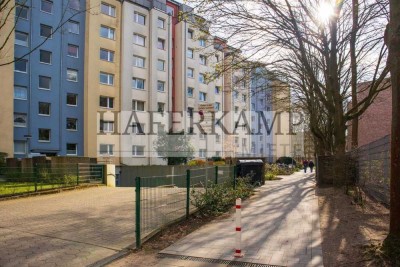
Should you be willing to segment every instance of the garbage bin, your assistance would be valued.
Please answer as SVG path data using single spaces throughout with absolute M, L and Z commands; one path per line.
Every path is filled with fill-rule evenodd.
M 238 160 L 237 169 L 237 176 L 240 177 L 244 177 L 249 176 L 251 179 L 251 183 L 255 185 L 261 185 L 265 184 L 265 181 L 263 175 L 263 168 L 264 164 L 262 160 L 260 159 L 255 159 L 251 160 Z

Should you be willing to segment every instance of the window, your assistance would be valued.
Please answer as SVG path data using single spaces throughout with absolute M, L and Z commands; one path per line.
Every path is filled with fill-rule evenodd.
M 132 103 L 132 110 L 135 111 L 144 111 L 145 102 L 136 100 L 133 100 Z
M 77 144 L 69 143 L 67 143 L 66 146 L 66 154 L 69 155 L 77 155 Z
M 202 158 L 206 158 L 207 153 L 206 149 L 199 149 L 199 157 Z
M 187 57 L 190 58 L 194 58 L 194 50 L 190 48 L 188 48 L 187 53 Z
M 51 64 L 52 58 L 52 52 L 43 50 L 40 50 L 40 63 Z
M 133 64 L 135 67 L 144 68 L 145 66 L 145 58 L 139 56 L 135 56 L 134 54 L 133 59 Z
M 219 137 L 222 137 L 218 134 L 216 134 L 216 143 L 220 143 L 221 138 Z
M 247 95 L 243 94 L 242 97 L 242 102 L 246 102 L 247 100 Z
M 199 100 L 202 101 L 206 101 L 207 99 L 207 94 L 203 92 L 199 92 Z
M 39 76 L 39 88 L 42 89 L 50 90 L 51 88 L 51 77 L 43 76 Z
M 99 102 L 100 107 L 104 108 L 108 108 L 112 109 L 114 105 L 113 106 L 114 102 L 114 98 L 110 97 L 100 96 L 100 104 Z
M 50 115 L 51 105 L 50 103 L 44 102 L 39 102 L 39 112 L 38 110 L 39 115 L 43 115 L 48 116 Z
M 139 123 L 133 123 L 132 126 L 132 133 L 135 134 L 144 134 L 144 125 Z
M 242 138 L 242 146 L 245 147 L 247 143 L 247 139 L 246 138 Z
M 134 34 L 133 36 L 133 40 L 134 44 L 140 45 L 141 46 L 145 46 L 145 36 L 140 35 L 138 34 Z
M 237 113 L 239 112 L 239 107 L 237 106 L 234 107 L 234 112 Z
M 26 142 L 24 141 L 14 141 L 14 154 L 26 154 Z
M 194 69 L 192 68 L 188 68 L 187 71 L 187 77 L 192 78 L 194 78 Z
M 76 94 L 71 93 L 67 93 L 66 104 L 70 106 L 77 106 L 78 95 Z
M 219 62 L 219 55 L 215 55 L 216 62 Z
M 166 91 L 165 90 L 165 82 L 161 81 L 157 81 L 157 91 L 162 92 Z
M 238 91 L 234 91 L 234 95 L 233 93 L 234 97 L 234 99 L 238 99 L 239 95 L 239 92 Z
M 114 85 L 114 75 L 112 74 L 107 73 L 103 72 L 100 72 L 100 83 L 103 84 L 108 85 L 112 85 L 110 86 Z
M 69 0 L 69 6 L 71 9 L 80 10 L 80 0 Z
M 51 130 L 49 129 L 40 128 L 38 129 L 39 135 L 39 141 L 46 142 L 50 142 L 51 134 Z
M 79 34 L 79 23 L 74 21 L 68 21 L 67 25 L 68 31 L 69 33 L 78 34 Z
M 219 102 L 215 102 L 214 105 L 215 110 L 218 111 L 220 110 L 220 103 Z
M 77 131 L 77 121 L 79 121 L 75 118 L 67 118 L 66 121 L 66 129 L 68 130 Z
M 132 155 L 135 156 L 144 156 L 144 146 L 138 146 L 134 145 L 133 147 L 132 145 Z
M 204 74 L 200 73 L 199 74 L 199 82 L 205 84 L 205 79 Z
M 109 16 L 115 17 L 116 15 L 116 11 L 115 7 L 110 5 L 106 3 L 101 3 L 101 13 Z
M 137 89 L 144 90 L 145 79 L 144 81 L 144 79 L 136 78 L 132 78 L 132 88 Z
M 48 13 L 52 13 L 53 2 L 51 1 L 45 0 L 41 0 L 41 4 L 40 8 L 42 12 L 43 11 Z
M 188 115 L 190 118 L 194 118 L 193 117 L 194 108 L 192 107 L 188 107 L 187 110 Z
M 188 37 L 189 39 L 193 39 L 194 35 L 194 34 L 193 30 L 189 29 L 188 30 Z
M 78 71 L 73 69 L 67 69 L 67 80 L 69 81 L 78 82 Z
M 15 69 L 13 69 L 17 72 L 20 72 L 27 73 L 28 67 L 28 61 L 23 59 L 15 59 L 14 65 Z
M 171 7 L 167 5 L 166 10 L 167 8 L 167 14 L 173 16 L 174 14 L 174 8 Z
M 159 102 L 157 104 L 158 108 L 158 112 L 163 113 L 165 110 L 165 103 Z
M 26 127 L 27 125 L 27 114 L 23 113 L 14 113 L 14 127 Z
M 205 65 L 207 64 L 207 61 L 206 56 L 202 55 L 199 56 L 200 62 L 200 64 Z
M 193 97 L 194 93 L 194 88 L 190 87 L 187 88 L 187 93 L 188 97 Z
M 100 123 L 100 131 L 105 133 L 109 133 L 114 132 L 114 122 L 112 121 L 105 121 L 101 120 Z
M 102 25 L 100 29 L 100 35 L 101 37 L 114 40 L 115 36 L 115 29 L 105 26 Z
M 202 47 L 206 47 L 206 40 L 204 39 L 200 39 L 199 41 L 199 45 Z
M 18 45 L 24 46 L 28 46 L 28 40 L 29 40 L 28 36 L 29 36 L 28 34 L 23 32 L 15 31 L 15 44 Z
M 164 29 L 165 27 L 165 20 L 161 18 L 158 18 L 157 23 L 157 27 L 161 29 Z
M 112 62 L 114 61 L 114 52 L 112 51 L 101 48 L 100 49 L 100 59 L 105 61 Z
M 14 86 L 14 99 L 25 100 L 27 100 L 27 87 L 18 86 Z
M 20 5 L 16 5 L 16 9 L 15 7 L 16 12 L 15 14 L 16 18 L 21 19 L 23 19 L 28 20 L 28 16 L 29 12 L 27 11 L 29 11 L 28 7 L 22 6 Z
M 48 38 L 52 38 L 52 30 L 53 30 L 51 26 L 46 26 L 48 25 L 41 24 L 40 27 L 40 36 L 43 37 Z
M 215 94 L 218 95 L 220 94 L 221 88 L 222 87 L 216 86 L 215 87 Z
M 67 55 L 71 57 L 78 58 L 79 47 L 75 45 L 69 44 L 68 45 Z
M 145 25 L 145 15 L 141 14 L 137 12 L 134 12 L 134 21 L 139 24 L 144 25 Z
M 100 144 L 100 149 L 99 154 L 102 156 L 111 156 L 113 155 L 113 151 L 114 145 L 110 144 Z
M 165 71 L 165 61 L 160 59 L 158 59 L 157 66 L 157 70 L 161 71 Z
M 158 38 L 157 47 L 158 49 L 165 50 L 165 40 L 160 38 Z

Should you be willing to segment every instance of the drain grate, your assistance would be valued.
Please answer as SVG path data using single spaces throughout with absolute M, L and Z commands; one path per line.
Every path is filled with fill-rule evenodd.
M 192 261 L 201 262 L 211 263 L 220 264 L 225 264 L 228 266 L 252 267 L 283 267 L 278 265 L 261 264 L 253 263 L 238 261 L 227 260 L 219 259 L 215 259 L 199 257 L 176 255 L 163 253 L 159 253 L 157 257 L 166 258 L 172 258 L 176 259 Z

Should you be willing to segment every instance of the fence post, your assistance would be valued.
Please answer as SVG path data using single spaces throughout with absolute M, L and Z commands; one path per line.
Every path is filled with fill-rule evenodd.
M 105 181 L 106 179 L 105 175 L 106 177 L 106 171 L 107 165 L 103 165 L 101 169 L 102 171 L 102 184 L 104 184 L 107 182 Z
M 189 218 L 190 210 L 190 171 L 189 168 L 186 172 L 186 185 L 187 189 L 186 196 L 186 218 Z
M 215 166 L 215 184 L 218 184 L 218 166 Z
M 37 192 L 37 190 L 38 176 L 39 176 L 37 163 L 35 163 L 34 166 L 34 186 L 35 190 L 33 191 Z
M 135 191 L 136 203 L 135 202 L 136 210 L 135 218 L 136 228 L 136 248 L 141 248 L 141 207 L 140 203 L 141 197 L 140 198 L 141 188 L 141 181 L 140 177 L 136 177 L 135 181 L 136 183 Z
M 77 187 L 79 184 L 79 163 L 77 163 L 77 167 L 76 171 L 77 173 L 77 177 L 76 181 Z
M 235 164 L 233 171 L 233 189 L 236 189 L 236 181 L 237 171 L 237 167 Z

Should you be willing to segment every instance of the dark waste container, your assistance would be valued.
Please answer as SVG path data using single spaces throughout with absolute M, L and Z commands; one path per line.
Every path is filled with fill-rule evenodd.
M 262 160 L 260 159 L 253 159 L 251 160 L 238 160 L 237 167 L 237 177 L 244 177 L 249 176 L 251 179 L 251 183 L 255 185 L 261 185 L 265 184 L 265 181 L 263 175 L 263 168 L 264 164 Z

